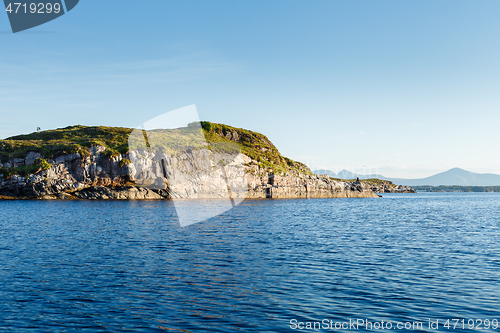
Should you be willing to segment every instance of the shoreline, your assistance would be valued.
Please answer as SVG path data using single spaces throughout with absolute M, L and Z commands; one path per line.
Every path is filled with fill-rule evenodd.
M 0 195 L 0 201 L 17 200 L 35 200 L 49 201 L 54 200 L 69 201 L 73 200 L 84 201 L 175 201 L 179 200 L 186 201 L 209 200 L 230 200 L 230 197 L 199 197 L 173 198 L 169 196 L 163 196 L 152 190 L 135 187 L 98 187 L 97 191 L 93 192 L 91 187 L 79 192 L 65 192 L 54 194 L 47 194 L 35 197 L 7 195 L 4 194 Z M 379 194 L 371 191 L 362 191 L 360 192 L 352 191 L 334 193 L 334 192 L 320 194 L 304 195 L 288 195 L 269 196 L 268 194 L 262 195 L 258 195 L 254 192 L 249 191 L 249 195 L 239 199 L 244 199 L 274 200 L 281 199 L 285 200 L 296 199 L 333 199 L 356 198 L 376 198 L 383 197 Z M 92 196 L 87 194 L 92 192 Z M 137 195 L 137 193 L 142 193 L 142 195 Z M 86 193 L 83 196 L 81 192 Z M 136 195 L 130 195 L 131 192 Z
M 152 131 L 148 134 L 155 145 L 153 149 L 143 142 L 146 134 L 123 128 L 73 126 L 56 130 L 14 137 L 0 141 L 0 198 L 6 199 L 65 200 L 81 199 L 90 200 L 151 200 L 213 198 L 279 198 L 283 199 L 302 198 L 378 198 L 377 193 L 413 191 L 409 188 L 378 180 L 343 180 L 315 174 L 304 164 L 282 156 L 276 147 L 263 134 L 221 124 L 202 122 L 199 129 L 195 126 L 177 129 L 175 133 L 167 130 Z M 198 141 L 192 139 L 195 134 Z

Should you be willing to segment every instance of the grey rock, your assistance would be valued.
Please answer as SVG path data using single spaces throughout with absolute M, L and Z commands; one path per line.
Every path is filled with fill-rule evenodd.
M 25 159 L 15 158 L 13 161 L 14 167 L 20 167 L 25 165 Z
M 97 145 L 89 148 L 90 152 L 90 153 L 93 157 L 97 157 L 98 156 L 106 150 L 106 147 L 101 146 Z
M 99 146 L 93 146 L 90 156 L 83 157 L 79 154 L 66 155 L 55 158 L 50 169 L 41 171 L 26 178 L 15 176 L 0 181 L 0 196 L 8 197 L 49 199 L 144 200 L 211 198 L 227 198 L 229 190 L 233 198 L 326 198 L 349 197 L 378 197 L 370 187 L 361 182 L 352 183 L 335 181 L 326 176 L 320 176 L 291 172 L 284 174 L 278 174 L 260 168 L 258 162 L 242 154 L 215 153 L 206 149 L 190 150 L 176 156 L 168 156 L 159 152 L 153 153 L 146 150 L 133 150 L 129 153 L 111 158 L 102 154 L 106 148 Z M 38 155 L 31 154 L 26 160 L 33 161 Z M 120 163 L 124 159 L 130 159 L 132 163 Z
M 74 197 L 79 199 L 102 200 L 161 200 L 166 198 L 163 196 L 149 189 L 133 187 L 120 187 L 112 188 L 101 186 L 94 186 L 81 191 L 74 193 Z
M 60 164 L 72 161 L 81 158 L 81 155 L 78 153 L 74 153 L 76 154 L 65 155 L 57 157 L 54 161 L 55 164 Z
M 40 159 L 43 156 L 39 153 L 35 152 L 29 152 L 26 157 L 25 159 L 25 163 L 28 167 L 29 166 L 34 164 L 36 160 Z

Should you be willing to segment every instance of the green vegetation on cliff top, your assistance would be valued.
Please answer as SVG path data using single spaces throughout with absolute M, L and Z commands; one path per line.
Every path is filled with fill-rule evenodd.
M 89 147 L 98 145 L 105 146 L 110 154 L 126 153 L 128 149 L 128 136 L 132 131 L 132 129 L 116 127 L 89 127 L 77 125 L 64 128 L 32 133 L 31 134 L 14 136 L 4 140 L 0 140 L 0 154 L 3 163 L 7 158 L 24 158 L 29 151 L 41 153 L 47 159 L 78 152 L 84 156 L 89 155 Z
M 129 136 L 134 130 L 129 128 L 97 126 L 89 127 L 77 125 L 64 128 L 39 132 L 11 137 L 0 141 L 0 162 L 4 163 L 14 158 L 23 158 L 30 152 L 39 152 L 46 159 L 51 159 L 63 155 L 79 153 L 83 156 L 88 156 L 90 147 L 99 145 L 106 147 L 106 153 L 109 157 L 127 153 L 129 149 Z M 310 170 L 302 163 L 294 161 L 281 155 L 278 150 L 267 137 L 259 133 L 226 125 L 202 121 L 201 125 L 207 142 L 211 143 L 211 149 L 224 146 L 225 143 L 236 143 L 243 153 L 259 163 L 261 167 L 278 173 L 290 171 L 294 171 L 306 174 L 311 174 Z M 178 147 L 193 145 L 193 138 L 189 134 L 188 128 L 182 128 L 170 132 L 169 136 Z

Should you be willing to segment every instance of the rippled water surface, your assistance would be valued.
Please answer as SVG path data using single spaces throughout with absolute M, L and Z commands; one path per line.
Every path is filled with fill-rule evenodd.
M 229 212 L 205 222 L 182 228 L 178 225 L 173 204 L 169 202 L 2 201 L 0 207 L 0 331 L 81 332 L 108 331 L 161 332 L 292 332 L 290 321 L 304 322 L 321 320 L 346 321 L 358 318 L 399 322 L 420 320 L 425 323 L 423 330 L 428 332 L 428 320 L 455 318 L 500 320 L 500 194 L 443 194 L 423 193 L 419 194 L 389 195 L 375 199 L 248 200 Z

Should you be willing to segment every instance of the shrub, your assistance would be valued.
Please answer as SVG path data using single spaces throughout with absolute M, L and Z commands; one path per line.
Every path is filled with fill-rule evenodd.
M 132 163 L 129 159 L 123 159 L 119 161 L 119 166 L 122 167 L 126 165 L 128 165 Z
M 46 170 L 51 168 L 53 166 L 48 161 L 42 158 L 41 158 L 37 160 L 37 163 L 35 163 L 35 166 L 37 166 L 41 167 L 42 170 Z

